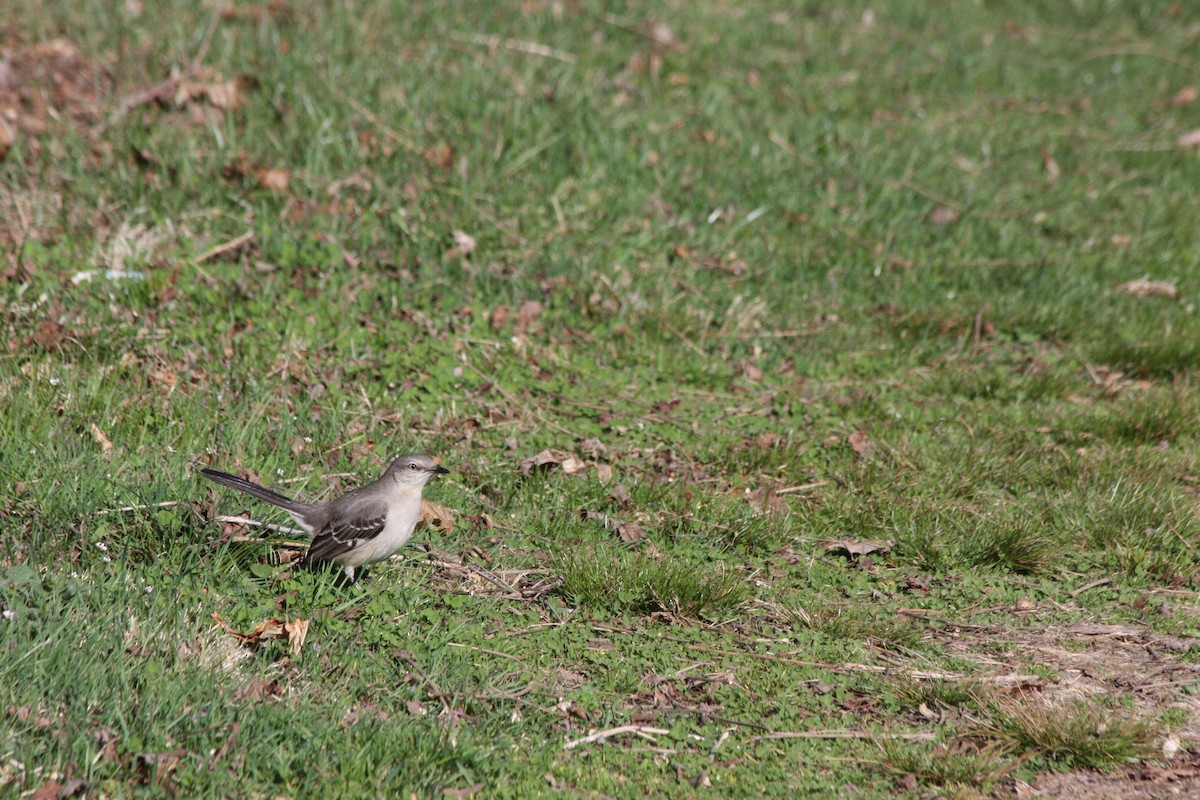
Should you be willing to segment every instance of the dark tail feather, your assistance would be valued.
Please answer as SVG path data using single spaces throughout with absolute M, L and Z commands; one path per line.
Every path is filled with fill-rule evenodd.
M 302 512 L 308 507 L 270 489 L 230 474 L 205 468 L 200 471 L 203 476 L 213 481 L 226 486 L 252 495 L 266 502 L 291 511 Z

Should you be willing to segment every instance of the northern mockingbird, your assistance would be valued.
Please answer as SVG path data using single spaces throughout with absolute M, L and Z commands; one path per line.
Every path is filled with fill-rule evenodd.
M 353 581 L 356 568 L 388 558 L 410 540 L 419 519 L 423 487 L 435 476 L 449 472 L 428 455 L 412 454 L 401 456 L 391 463 L 379 479 L 330 502 L 311 504 L 298 502 L 273 490 L 227 473 L 203 468 L 200 474 L 213 481 L 249 494 L 287 511 L 304 530 L 314 536 L 304 561 L 311 566 L 332 562 L 344 568 L 348 577 Z

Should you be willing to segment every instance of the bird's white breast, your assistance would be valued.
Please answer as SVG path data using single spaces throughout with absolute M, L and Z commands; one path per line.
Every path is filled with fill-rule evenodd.
M 420 515 L 420 488 L 415 493 L 406 491 L 388 499 L 388 512 L 384 528 L 376 537 L 347 552 L 340 561 L 345 566 L 355 567 L 385 559 L 395 553 L 411 539 Z

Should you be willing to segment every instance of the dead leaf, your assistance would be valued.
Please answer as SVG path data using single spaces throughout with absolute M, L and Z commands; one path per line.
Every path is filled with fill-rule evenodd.
M 147 783 L 153 778 L 155 785 L 166 788 L 172 787 L 171 776 L 177 767 L 180 760 L 189 753 L 183 747 L 172 751 L 159 753 L 141 753 L 136 758 L 136 767 L 143 785 Z
M 596 464 L 595 467 L 598 479 L 603 483 L 608 483 L 612 481 L 614 477 L 614 472 L 612 467 L 607 464 Z
M 1181 746 L 1181 739 L 1177 736 L 1172 734 L 1165 739 L 1162 745 L 1162 752 L 1165 758 L 1172 759 L 1177 753 Z
M 564 462 L 575 462 L 579 461 L 574 455 L 563 451 L 547 448 L 535 455 L 520 461 L 519 468 L 521 474 L 529 476 L 535 471 L 542 471 L 552 469 L 557 466 L 562 466 Z
M 63 787 L 57 780 L 49 780 L 44 783 L 30 795 L 30 800 L 58 800 Z
M 528 300 L 523 302 L 516 312 L 513 331 L 515 336 L 520 336 L 524 335 L 538 315 L 540 315 L 544 307 L 539 301 L 533 300 Z
M 476 241 L 473 237 L 461 230 L 453 230 L 452 237 L 456 246 L 450 252 L 455 256 L 467 257 L 475 251 L 477 245 Z
M 1196 129 L 1182 135 L 1178 138 L 1176 143 L 1179 148 L 1200 148 L 1200 129 Z
M 614 520 L 615 524 L 614 526 L 617 533 L 622 542 L 627 543 L 635 543 L 641 541 L 645 536 L 645 532 L 641 525 L 635 522 L 629 522 Z
M 926 221 L 932 224 L 942 226 L 954 223 L 959 217 L 959 212 L 951 208 L 944 206 L 936 206 L 927 214 Z
M 490 316 L 490 327 L 493 332 L 499 332 L 504 326 L 508 319 L 510 308 L 506 305 L 500 305 L 493 310 Z
M 111 451 L 113 446 L 110 440 L 104 431 L 93 422 L 90 427 L 90 432 L 94 439 L 100 446 L 103 453 L 107 454 Z
M 255 171 L 255 175 L 261 188 L 270 191 L 277 193 L 287 193 L 290 183 L 290 171 L 279 168 L 262 168 Z
M 239 83 L 236 79 L 208 85 L 205 92 L 209 103 L 215 108 L 222 110 L 234 110 L 241 107 L 243 100 Z
M 1191 85 L 1180 89 L 1174 96 L 1172 100 L 1172 105 L 1179 106 L 1187 105 L 1195 102 L 1200 95 L 1200 88 L 1195 85 Z
M 449 788 L 443 789 L 443 796 L 450 798 L 469 798 L 482 791 L 485 787 L 485 783 L 478 783 L 471 786 L 462 788 Z
M 421 501 L 419 522 L 436 530 L 443 533 L 451 532 L 455 527 L 456 521 L 453 515 L 447 507 L 424 500 Z
M 64 338 L 64 326 L 55 319 L 44 319 L 38 325 L 33 335 L 33 341 L 42 348 L 48 350 L 58 349 Z
M 235 700 L 241 702 L 264 702 L 268 700 L 281 697 L 280 682 L 276 679 L 269 680 L 253 679 L 233 696 Z
M 1177 288 L 1172 284 L 1164 282 L 1156 282 L 1141 278 L 1123 284 L 1117 287 L 1118 291 L 1128 294 L 1134 297 L 1141 298 L 1153 296 L 1162 297 L 1173 300 L 1177 300 L 1179 296 Z
M 1043 166 L 1048 178 L 1053 181 L 1059 179 L 1061 172 L 1060 167 L 1048 148 L 1042 148 L 1042 154 Z
M 3 161 L 12 145 L 14 140 L 13 134 L 8 122 L 0 117 L 0 161 Z
M 847 439 L 848 443 L 855 453 L 861 457 L 868 457 L 873 455 L 877 451 L 877 446 L 868 437 L 863 431 L 858 431 L 849 435 Z
M 764 376 L 763 372 L 758 366 L 748 359 L 741 359 L 735 363 L 734 368 L 735 375 L 740 375 L 752 382 L 757 382 L 762 380 Z
M 206 100 L 210 107 L 223 111 L 240 109 L 244 104 L 243 82 L 240 78 L 226 79 L 214 70 L 202 68 L 192 79 L 181 81 L 176 89 L 174 99 L 175 105 L 181 109 L 201 100 Z
M 455 151 L 450 145 L 442 145 L 428 148 L 424 154 L 425 159 L 431 164 L 445 169 L 449 169 L 453 166 Z
M 569 475 L 576 475 L 584 472 L 587 468 L 587 463 L 573 456 L 569 456 L 562 461 L 560 465 L 564 472 Z
M 178 377 L 173 369 L 167 365 L 159 369 L 152 370 L 148 376 L 151 383 L 159 388 L 163 394 L 170 394 L 178 384 Z
M 306 638 L 309 622 L 300 618 L 291 621 L 272 618 L 261 623 L 252 631 L 248 633 L 241 633 L 232 629 L 220 616 L 217 612 L 212 612 L 212 618 L 225 630 L 246 645 L 252 647 L 272 639 L 285 639 L 289 645 L 289 651 L 293 656 L 299 653 Z
M 824 542 L 823 546 L 828 553 L 844 553 L 852 560 L 864 555 L 869 555 L 876 552 L 885 553 L 890 549 L 890 544 L 863 540 L 841 539 Z

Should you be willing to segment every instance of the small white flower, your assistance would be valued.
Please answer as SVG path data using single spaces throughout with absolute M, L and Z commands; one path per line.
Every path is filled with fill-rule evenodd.
M 3 619 L 8 621 L 14 620 L 17 616 L 15 612 L 10 609 L 4 609 L 2 613 Z
M 151 586 L 146 586 L 145 589 L 145 593 L 148 594 L 152 594 L 155 587 Z
M 106 563 L 108 563 L 112 560 L 110 556 L 106 555 L 102 557 L 102 561 Z
M 101 541 L 96 543 L 96 547 L 102 551 L 107 552 L 109 548 L 105 542 Z

